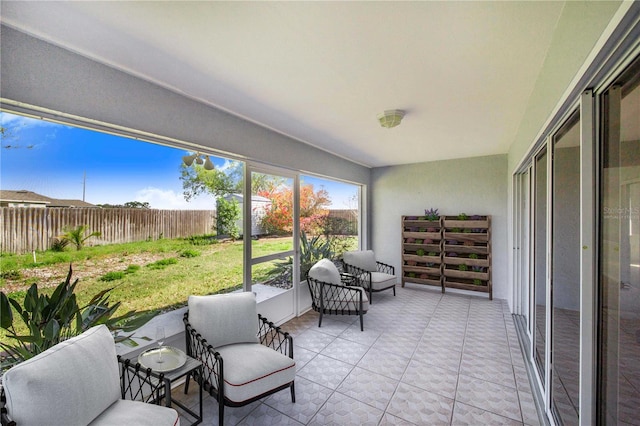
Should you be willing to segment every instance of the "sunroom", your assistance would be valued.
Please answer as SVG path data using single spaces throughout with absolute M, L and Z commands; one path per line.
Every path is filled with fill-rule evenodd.
M 358 421 L 374 424 L 463 424 L 481 418 L 483 423 L 544 424 L 639 424 L 640 412 L 640 21 L 640 3 L 631 1 L 503 2 L 29 2 L 2 2 L 0 98 L 2 111 L 45 119 L 210 155 L 218 155 L 243 161 L 247 194 L 254 174 L 273 174 L 290 180 L 294 189 L 302 174 L 349 183 L 359 188 L 358 248 L 371 250 L 394 266 L 403 283 L 396 296 L 381 292 L 365 317 L 365 332 L 355 333 L 353 318 L 330 318 L 319 329 L 298 277 L 290 290 L 258 303 L 267 317 L 291 331 L 300 357 L 298 402 L 316 411 L 293 414 L 280 397 L 260 402 L 228 419 L 226 423 L 355 424 L 355 418 L 335 413 L 370 413 Z M 487 293 L 425 285 L 404 274 L 402 217 L 420 216 L 433 207 L 445 216 L 491 216 L 491 301 Z M 248 240 L 244 248 L 244 291 L 253 291 L 253 266 L 277 256 L 297 256 L 299 243 L 267 259 L 254 257 Z M 508 380 L 496 374 L 484 381 L 465 368 L 465 347 L 471 348 L 482 366 L 506 367 Z M 480 399 L 495 387 L 513 389 L 513 410 Z M 167 342 L 184 345 L 180 311 L 163 318 L 173 329 Z M 378 384 L 389 396 L 378 400 L 363 391 L 370 385 L 363 371 L 384 375 Z M 483 355 L 481 341 L 496 328 L 503 330 L 500 349 Z M 330 352 L 356 354 L 338 345 L 339 338 L 364 346 L 357 360 L 332 358 Z M 377 116 L 395 110 L 401 120 L 398 126 L 383 128 Z M 444 412 L 423 405 L 429 394 L 448 398 Z M 381 363 L 370 349 L 382 352 L 403 367 L 398 372 Z M 315 359 L 315 369 L 342 371 L 327 382 L 309 372 Z M 454 378 L 435 375 L 447 360 L 454 359 Z M 460 339 L 457 359 L 446 346 L 448 337 Z M 244 229 L 251 229 L 251 203 L 244 203 Z M 393 351 L 403 342 L 411 355 L 404 358 Z M 439 365 L 430 364 L 437 348 L 443 349 Z M 358 365 L 363 360 L 376 367 L 371 371 Z M 508 351 L 510 362 L 499 359 Z

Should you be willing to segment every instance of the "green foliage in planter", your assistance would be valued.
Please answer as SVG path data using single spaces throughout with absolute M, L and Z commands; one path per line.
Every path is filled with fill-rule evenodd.
M 463 231 L 463 233 L 472 233 L 472 230 L 469 228 L 464 228 Z
M 425 255 L 425 251 L 422 249 L 418 249 L 416 252 L 417 255 L 419 256 L 423 256 Z
M 426 220 L 433 221 L 437 221 L 439 220 L 439 216 L 438 209 L 434 209 L 432 208 L 428 210 L 425 209 L 425 214 L 424 219 Z
M 451 231 L 453 233 L 460 233 L 461 231 L 461 229 L 459 228 L 452 228 Z
M 37 285 L 33 284 L 27 291 L 22 304 L 15 299 L 7 297 L 5 293 L 0 291 L 0 327 L 6 330 L 6 336 L 13 343 L 0 343 L 0 347 L 7 355 L 6 365 L 12 365 L 33 357 L 62 341 L 79 334 L 96 325 L 105 324 L 109 329 L 129 332 L 140 327 L 156 315 L 157 311 L 136 312 L 132 311 L 120 316 L 114 316 L 121 303 L 110 304 L 109 298 L 112 288 L 106 289 L 93 296 L 88 304 L 82 307 L 77 304 L 75 290 L 78 280 L 71 282 L 72 270 L 71 265 L 66 280 L 57 286 L 51 295 L 39 294 Z M 28 335 L 18 335 L 14 327 L 14 322 L 19 317 L 27 327 Z M 14 319 L 14 309 L 17 315 Z
M 474 279 L 473 282 L 474 285 L 483 285 L 483 284 L 482 280 L 478 279 Z
M 468 215 L 464 213 L 460 213 L 457 217 L 458 220 L 467 220 L 469 219 Z
M 474 253 L 472 253 L 467 256 L 471 259 L 477 259 L 479 258 L 478 254 Z
M 466 271 L 468 270 L 468 266 L 465 264 L 462 264 L 458 265 L 458 270 L 461 271 Z
M 422 244 L 423 242 L 423 240 L 421 239 L 416 239 L 415 242 L 417 244 Z
M 429 251 L 428 256 L 437 256 L 437 253 L 435 252 L 430 252 Z
M 417 275 L 413 272 L 409 272 L 405 275 L 410 278 L 415 278 L 416 276 Z

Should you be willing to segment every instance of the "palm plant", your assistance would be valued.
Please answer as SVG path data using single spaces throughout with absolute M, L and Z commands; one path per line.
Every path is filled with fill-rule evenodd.
M 64 234 L 60 238 L 64 239 L 70 242 L 75 245 L 77 250 L 81 250 L 87 240 L 92 237 L 100 237 L 102 232 L 96 231 L 91 233 L 87 235 L 88 227 L 87 225 L 81 225 L 75 228 L 71 228 L 67 227 L 63 228 Z
M 330 240 L 321 235 L 308 238 L 305 232 L 301 230 L 300 239 L 300 281 L 306 280 L 306 274 L 316 262 L 324 258 L 332 259 L 334 254 Z M 273 268 L 269 271 L 269 275 L 275 278 L 286 278 L 290 283 L 293 275 L 293 257 L 289 257 L 287 260 L 275 264 Z

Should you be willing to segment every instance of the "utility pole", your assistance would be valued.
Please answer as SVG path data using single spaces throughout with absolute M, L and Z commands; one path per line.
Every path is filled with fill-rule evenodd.
M 82 201 L 85 202 L 86 188 L 86 169 L 83 174 L 83 192 Z

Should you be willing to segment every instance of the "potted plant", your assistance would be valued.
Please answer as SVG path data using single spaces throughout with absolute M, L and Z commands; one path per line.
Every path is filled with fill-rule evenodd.
M 425 253 L 424 249 L 419 249 L 416 251 L 416 255 L 420 256 L 424 256 L 425 254 Z
M 437 221 L 439 220 L 439 216 L 438 209 L 434 209 L 433 208 L 429 209 L 425 209 L 425 212 L 424 219 L 430 221 Z
M 114 316 L 121 302 L 110 305 L 109 298 L 113 288 L 105 289 L 94 296 L 86 306 L 78 306 L 75 291 L 79 279 L 71 283 L 72 269 L 71 264 L 66 279 L 56 287 L 51 296 L 39 293 L 37 284 L 32 284 L 26 293 L 22 304 L 17 300 L 9 297 L 0 291 L 0 327 L 6 330 L 6 336 L 13 343 L 0 343 L 0 348 L 8 355 L 2 369 L 7 368 L 41 353 L 60 342 L 82 333 L 95 325 L 105 324 L 112 331 L 120 330 L 130 332 L 142 326 L 157 314 L 157 310 L 141 312 L 131 311 L 119 316 Z M 12 306 L 27 328 L 26 334 L 21 334 L 15 327 Z M 130 336 L 119 339 L 126 340 Z
M 438 222 L 440 217 L 438 211 L 438 209 L 436 209 L 430 208 L 432 209 L 425 210 L 425 214 L 424 219 L 433 222 Z M 429 232 L 437 232 L 437 228 L 430 226 L 432 227 L 427 227 L 426 231 Z

